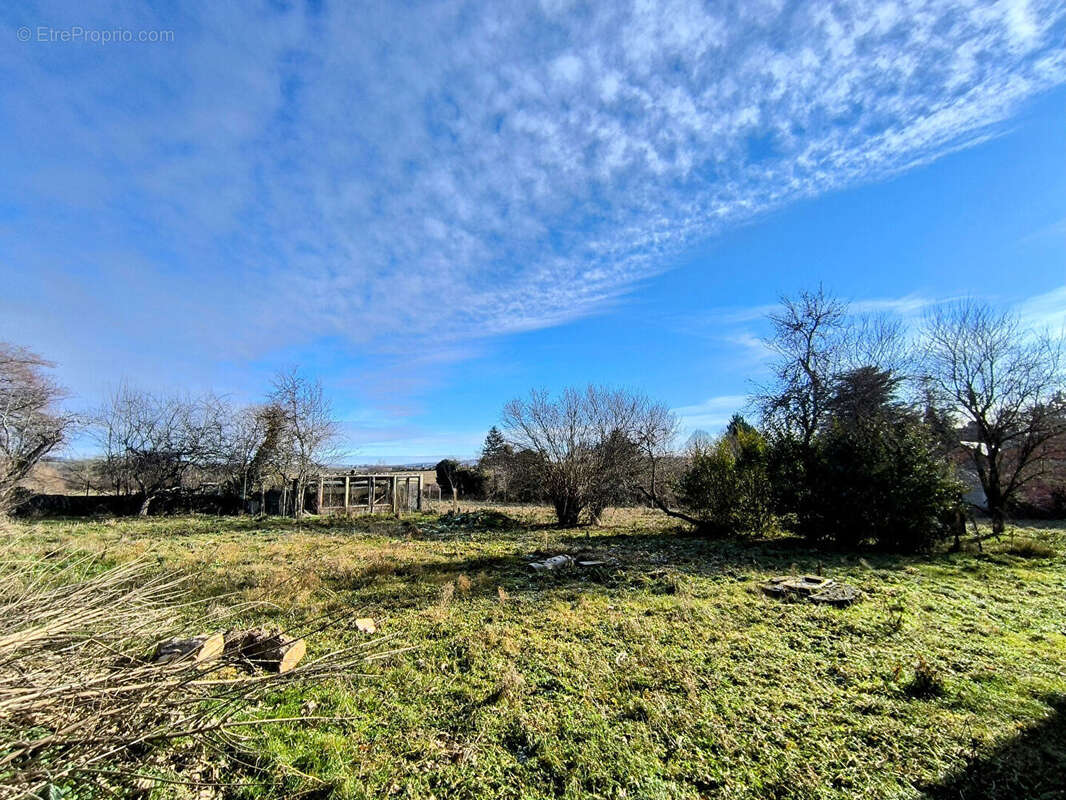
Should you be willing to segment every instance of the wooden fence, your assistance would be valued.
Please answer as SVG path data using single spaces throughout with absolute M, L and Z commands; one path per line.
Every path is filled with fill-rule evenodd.
M 388 512 L 395 514 L 422 509 L 423 477 L 421 473 L 386 473 L 375 474 L 320 475 L 317 480 L 317 508 L 319 514 L 368 514 Z

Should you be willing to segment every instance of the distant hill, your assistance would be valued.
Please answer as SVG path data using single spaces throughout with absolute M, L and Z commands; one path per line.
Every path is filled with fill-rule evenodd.
M 23 480 L 21 485 L 32 492 L 40 494 L 79 494 L 85 492 L 85 484 L 77 479 L 76 474 L 81 462 L 57 459 L 42 461 L 36 464 L 27 477 Z

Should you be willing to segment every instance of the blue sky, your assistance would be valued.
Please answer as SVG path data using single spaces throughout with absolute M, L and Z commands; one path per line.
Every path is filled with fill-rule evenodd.
M 538 3 L 340 3 L 10 4 L 0 14 L 0 173 L 0 335 L 54 359 L 76 406 L 90 406 L 121 379 L 153 390 L 213 388 L 243 401 L 261 397 L 275 368 L 296 364 L 322 377 L 344 422 L 352 462 L 407 461 L 473 455 L 505 401 L 529 388 L 600 382 L 639 388 L 675 407 L 687 426 L 714 430 L 733 412 L 764 367 L 763 316 L 779 295 L 822 283 L 856 305 L 917 321 L 932 302 L 967 294 L 1015 305 L 1035 323 L 1061 325 L 1066 315 L 1066 10 L 1060 2 L 604 3 L 594 6 L 555 0 Z

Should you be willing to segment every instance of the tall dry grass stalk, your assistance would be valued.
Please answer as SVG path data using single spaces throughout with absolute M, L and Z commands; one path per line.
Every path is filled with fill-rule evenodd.
M 206 739 L 218 751 L 244 750 L 227 732 L 238 727 L 283 721 L 241 718 L 250 706 L 284 684 L 356 675 L 361 662 L 386 655 L 380 638 L 309 660 L 284 674 L 248 673 L 234 655 L 199 664 L 192 656 L 165 664 L 153 663 L 148 657 L 158 642 L 183 635 L 223 629 L 239 609 L 209 613 L 202 602 L 192 601 L 188 576 L 162 575 L 145 560 L 104 568 L 96 556 L 59 559 L 42 552 L 0 562 L 0 800 L 30 796 L 50 787 L 81 781 L 123 783 L 122 776 L 139 781 L 138 763 L 160 743 L 187 737 Z M 7 553 L 27 549 L 0 530 Z M 328 619 L 317 628 L 337 627 Z

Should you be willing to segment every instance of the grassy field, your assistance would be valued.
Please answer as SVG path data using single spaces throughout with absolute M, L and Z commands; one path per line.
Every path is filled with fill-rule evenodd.
M 252 733 L 247 745 L 269 777 L 238 774 L 237 797 L 602 798 L 751 798 L 1066 797 L 1066 528 L 1028 527 L 976 550 L 919 557 L 813 552 L 788 539 L 714 543 L 687 535 L 653 514 L 612 511 L 601 528 L 550 530 L 537 510 L 509 510 L 511 519 L 478 518 L 473 524 L 445 524 L 433 513 L 396 520 L 380 517 L 330 521 L 196 517 L 95 522 L 54 520 L 17 524 L 15 548 L 101 552 L 109 563 L 147 555 L 161 567 L 194 571 L 197 592 L 227 604 L 255 601 L 247 621 L 298 628 L 329 612 L 348 620 L 369 615 L 407 651 L 367 666 L 367 676 L 338 675 L 332 684 L 280 696 L 254 715 L 336 715 L 336 722 L 285 724 Z M 846 610 L 773 600 L 757 591 L 760 580 L 787 572 L 818 572 L 849 582 L 865 592 L 862 601 Z M 605 566 L 537 574 L 527 566 L 534 557 L 561 553 L 584 554 Z M 359 638 L 355 630 L 311 636 L 312 654 Z M 153 796 L 172 796 L 182 790 L 167 785 Z M 186 775 L 220 776 L 179 765 Z

